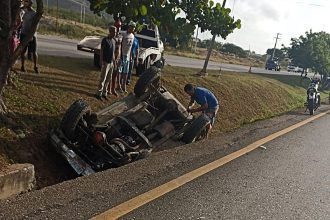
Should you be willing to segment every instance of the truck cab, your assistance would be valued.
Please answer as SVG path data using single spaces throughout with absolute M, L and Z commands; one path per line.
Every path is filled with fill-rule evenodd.
M 271 70 L 280 71 L 281 68 L 280 67 L 278 60 L 274 58 L 275 59 L 271 59 L 271 58 L 267 60 L 265 65 L 265 69 L 267 70 Z

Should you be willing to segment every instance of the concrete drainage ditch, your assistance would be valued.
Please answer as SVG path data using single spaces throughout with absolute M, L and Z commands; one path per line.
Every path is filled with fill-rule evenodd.
M 14 164 L 9 166 L 9 167 L 2 171 L 0 171 L 0 199 L 4 199 L 14 195 L 20 194 L 26 192 L 27 192 L 33 189 L 36 183 L 34 167 L 32 164 Z

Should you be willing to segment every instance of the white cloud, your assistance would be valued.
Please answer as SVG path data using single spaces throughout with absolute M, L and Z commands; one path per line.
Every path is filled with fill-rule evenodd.
M 315 32 L 318 31 L 323 31 L 330 32 L 330 26 L 328 22 L 330 19 L 330 15 L 328 12 L 330 8 L 330 3 L 326 0 L 303 0 L 299 1 L 293 0 L 279 0 L 275 1 L 267 0 L 227 0 L 227 7 L 233 8 L 233 16 L 237 19 L 241 19 L 242 23 L 242 26 L 240 30 L 234 30 L 234 33 L 228 36 L 226 42 L 234 43 L 240 46 L 244 49 L 250 48 L 258 53 L 264 54 L 268 48 L 273 48 L 275 41 L 275 37 L 277 33 L 281 33 L 281 38 L 278 42 L 278 48 L 283 44 L 289 46 L 291 38 L 298 37 L 311 29 Z M 209 32 L 198 35 L 203 39 L 212 38 Z M 220 38 L 216 40 L 223 42 L 224 40 Z M 215 1 L 222 3 L 220 0 Z

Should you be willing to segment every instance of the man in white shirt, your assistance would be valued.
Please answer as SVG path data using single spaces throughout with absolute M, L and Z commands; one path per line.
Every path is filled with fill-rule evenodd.
M 120 74 L 121 72 L 120 79 L 121 88 L 126 94 L 127 92 L 126 85 L 127 81 L 127 77 L 128 75 L 131 57 L 131 51 L 134 40 L 134 35 L 133 33 L 136 26 L 136 23 L 132 21 L 130 21 L 128 25 L 128 27 L 127 32 L 123 34 L 122 43 L 122 54 L 121 67 Z

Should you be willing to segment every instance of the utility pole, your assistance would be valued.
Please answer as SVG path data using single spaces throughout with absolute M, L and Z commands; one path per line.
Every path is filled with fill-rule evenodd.
M 216 35 L 213 35 L 212 40 L 210 44 L 210 45 L 206 59 L 204 63 L 204 64 L 203 68 L 199 74 L 200 75 L 207 75 L 206 72 L 207 67 L 208 63 L 209 60 L 212 52 L 213 46 L 215 42 Z M 226 0 L 224 0 L 222 6 L 222 8 L 224 8 L 226 4 Z
M 278 35 L 282 35 L 279 33 L 277 33 L 276 39 L 273 51 L 273 52 L 271 57 L 272 61 L 275 55 L 275 52 L 278 39 L 282 39 L 278 37 L 280 36 Z

